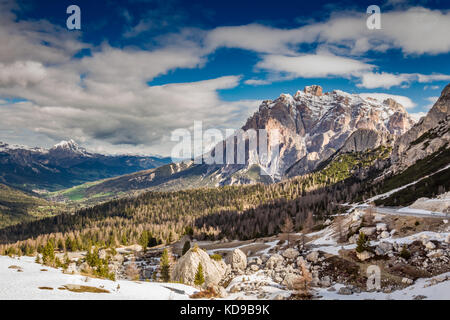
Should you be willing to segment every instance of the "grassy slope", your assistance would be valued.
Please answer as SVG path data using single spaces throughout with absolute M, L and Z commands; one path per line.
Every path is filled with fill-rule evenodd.
M 47 194 L 47 199 L 68 201 L 70 205 L 89 206 L 120 197 L 137 195 L 146 191 L 174 191 L 186 189 L 209 187 L 215 187 L 218 182 L 213 171 L 207 173 L 202 166 L 194 166 L 189 168 L 181 174 L 173 174 L 168 170 L 171 166 L 164 166 L 162 167 L 129 175 L 87 183 L 67 189 Z M 371 166 L 376 159 L 385 158 L 389 155 L 390 148 L 380 147 L 379 148 L 365 152 L 348 153 L 339 155 L 331 161 L 320 171 L 311 174 L 315 181 L 321 183 L 326 184 L 337 182 L 349 178 L 356 169 Z M 238 171 L 232 177 L 238 179 L 243 178 L 255 183 L 271 183 L 270 178 L 260 174 L 260 169 L 258 165 L 254 165 L 246 171 Z M 154 184 L 147 179 L 143 174 L 147 174 L 155 173 L 157 177 Z M 143 181 L 137 185 L 133 185 L 134 177 L 138 177 Z
M 450 168 L 449 168 L 424 179 L 417 183 L 411 186 L 401 190 L 395 193 L 389 197 L 385 199 L 380 199 L 375 201 L 376 205 L 395 206 L 406 206 L 410 205 L 416 201 L 417 199 L 422 197 L 433 198 L 445 191 L 445 192 L 450 191 Z
M 383 183 L 381 193 L 384 193 L 407 184 L 415 181 L 425 176 L 433 173 L 446 166 L 450 161 L 450 148 L 447 147 L 449 146 L 445 146 L 432 154 L 423 159 L 420 160 L 399 174 L 392 177 L 388 177 Z
M 2 184 L 0 184 L 0 227 L 3 227 L 16 224 L 21 222 L 30 221 L 54 215 L 62 211 L 62 206 L 54 204 L 43 199 L 29 195 L 21 191 L 9 187 Z
M 436 152 L 425 158 L 418 161 L 401 173 L 392 177 L 387 178 L 382 184 L 380 193 L 384 193 L 415 181 L 427 175 L 432 175 L 407 188 L 401 190 L 384 199 L 375 200 L 376 205 L 395 206 L 406 206 L 411 204 L 420 197 L 434 197 L 444 191 L 450 191 L 450 169 L 443 170 L 438 173 L 432 174 L 450 163 L 450 149 L 446 146 Z
M 379 159 L 385 159 L 390 156 L 391 148 L 382 146 L 373 150 L 369 150 L 366 152 L 356 152 L 339 154 L 329 162 L 320 170 L 313 173 L 313 174 L 318 182 L 325 183 L 331 180 L 336 182 L 344 180 L 352 176 L 353 173 L 360 168 L 367 168 L 374 164 L 375 161 Z

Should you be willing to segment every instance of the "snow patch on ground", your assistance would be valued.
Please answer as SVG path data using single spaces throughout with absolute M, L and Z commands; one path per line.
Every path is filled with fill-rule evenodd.
M 401 290 L 398 290 L 391 293 L 373 292 L 367 292 L 355 293 L 351 295 L 342 295 L 338 294 L 339 289 L 344 285 L 335 285 L 334 287 L 336 291 L 331 292 L 326 289 L 318 289 L 317 294 L 321 296 L 321 299 L 328 300 L 362 300 L 367 299 L 374 300 L 411 300 L 418 296 L 425 296 L 424 299 L 435 300 L 450 300 L 450 281 L 444 281 L 431 286 L 430 283 L 431 279 L 426 279 L 422 278 L 417 280 L 413 285 Z M 433 278 L 445 276 L 450 276 L 449 272 Z
M 375 196 L 366 200 L 365 203 L 367 204 L 379 199 L 385 198 L 399 191 L 415 184 L 419 182 L 424 179 L 428 178 L 428 177 L 433 175 L 437 173 L 447 169 L 450 168 L 450 164 L 446 166 L 429 175 L 427 175 L 415 181 L 398 188 L 392 190 L 388 192 L 381 194 Z
M 260 283 L 262 282 L 266 284 L 260 288 L 265 294 L 264 300 L 265 299 L 273 300 L 276 296 L 281 295 L 285 297 L 289 297 L 291 295 L 291 291 L 285 289 L 285 287 L 273 281 L 271 277 L 264 276 L 264 272 L 260 271 L 256 273 L 251 275 L 245 275 L 239 276 L 234 278 L 227 287 L 228 291 L 236 285 L 244 286 L 248 284 L 255 283 Z M 244 300 L 252 300 L 261 299 L 258 296 L 257 290 L 255 290 L 246 295 L 245 292 L 232 293 L 225 299 L 229 300 L 233 300 L 237 299 Z
M 152 300 L 179 300 L 188 299 L 190 295 L 199 290 L 192 287 L 180 284 L 168 283 L 162 283 L 140 282 L 121 280 L 117 281 L 89 278 L 87 283 L 85 276 L 64 274 L 60 270 L 41 265 L 34 262 L 34 258 L 29 257 L 13 258 L 0 256 L 0 300 L 7 300 L 28 299 L 35 300 L 59 300 L 63 299 L 78 300 L 94 299 L 111 300 L 125 300 L 129 299 Z M 109 291 L 109 293 L 78 293 L 65 290 L 59 290 L 58 288 L 70 284 L 89 286 L 104 289 Z M 18 266 L 24 272 L 18 272 L 18 270 L 9 268 L 11 266 Z M 46 287 L 53 288 L 53 290 L 39 289 L 39 287 Z M 48 271 L 40 271 L 45 268 Z

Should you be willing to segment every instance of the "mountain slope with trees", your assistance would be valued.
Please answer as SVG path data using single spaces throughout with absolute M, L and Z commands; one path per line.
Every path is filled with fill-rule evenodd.
M 10 187 L 0 184 L 0 228 L 24 222 L 28 222 L 47 217 L 63 212 L 64 207 L 58 204 L 52 203 L 38 197 Z
M 76 214 L 66 214 L 0 229 L 0 241 L 4 243 L 20 242 L 5 247 L 1 250 L 36 250 L 44 246 L 51 239 L 70 249 L 89 248 L 93 245 L 114 247 L 121 244 L 140 243 L 142 239 L 151 239 L 152 243 L 169 243 L 186 233 L 193 235 L 198 239 L 219 239 L 223 237 L 245 239 L 276 234 L 281 231 L 286 219 L 291 219 L 295 230 L 319 228 L 329 215 L 345 211 L 344 204 L 364 201 L 374 196 L 403 186 L 428 175 L 432 180 L 442 175 L 433 175 L 436 171 L 445 169 L 449 164 L 449 143 L 443 143 L 448 137 L 445 129 L 448 118 L 443 117 L 420 142 L 427 146 L 441 145 L 440 149 L 400 171 L 395 173 L 392 168 L 396 163 L 390 158 L 391 148 L 382 145 L 363 151 L 351 151 L 355 146 L 338 151 L 311 173 L 273 184 L 236 185 L 212 188 L 203 188 L 174 191 L 147 192 L 135 197 L 118 199 L 92 207 L 79 210 Z M 448 184 L 440 184 L 441 180 L 431 181 L 424 179 L 425 187 L 418 185 L 420 189 L 432 194 L 449 191 Z M 358 145 L 370 145 L 372 134 L 364 134 L 356 140 Z M 409 203 L 410 199 L 404 198 L 398 192 L 392 195 L 400 203 Z
M 171 163 L 171 158 L 149 157 L 126 155 L 106 155 L 90 153 L 71 140 L 62 142 L 49 149 L 35 148 L 30 148 L 23 146 L 10 145 L 0 142 L 0 183 L 25 190 L 42 189 L 53 191 L 78 185 L 89 181 L 93 181 L 152 168 Z

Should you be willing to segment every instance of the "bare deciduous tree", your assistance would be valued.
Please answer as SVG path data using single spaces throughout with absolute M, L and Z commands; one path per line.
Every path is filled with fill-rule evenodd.
M 284 223 L 282 227 L 281 226 L 281 231 L 287 235 L 288 246 L 290 246 L 290 232 L 291 234 L 294 230 L 294 227 L 292 219 L 291 220 L 290 216 L 287 216 L 284 221 Z
M 373 225 L 375 217 L 375 213 L 376 211 L 374 207 L 372 206 L 371 206 L 366 209 L 365 208 L 364 221 L 368 226 Z
M 310 210 L 310 212 L 308 212 L 307 218 L 305 224 L 305 230 L 309 232 L 311 232 L 313 229 L 315 223 L 314 220 L 313 214 Z
M 312 296 L 311 292 L 311 288 L 312 276 L 306 265 L 306 263 L 302 258 L 300 261 L 300 267 L 302 275 L 294 284 L 295 294 L 298 298 L 303 299 L 310 299 Z
M 134 259 L 127 265 L 126 269 L 125 273 L 126 273 L 128 279 L 131 280 L 139 280 L 139 278 L 140 272 L 136 264 Z

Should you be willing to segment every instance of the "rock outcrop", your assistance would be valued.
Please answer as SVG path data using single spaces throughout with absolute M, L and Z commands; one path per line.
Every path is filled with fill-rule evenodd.
M 98 185 L 103 191 L 113 189 L 116 193 L 122 184 L 130 190 L 153 188 L 174 190 L 186 186 L 195 187 L 233 185 L 260 183 L 270 184 L 291 177 L 305 174 L 317 169 L 318 165 L 335 154 L 343 147 L 347 150 L 364 150 L 393 141 L 408 130 L 414 123 L 401 104 L 392 99 L 380 99 L 352 94 L 337 90 L 326 92 L 319 86 L 313 85 L 298 91 L 295 95 L 281 94 L 277 99 L 263 101 L 256 112 L 250 117 L 237 133 L 218 143 L 221 152 L 216 154 L 215 148 L 203 155 L 204 162 L 191 162 L 184 164 L 173 164 L 156 169 L 108 180 Z M 248 133 L 253 131 L 255 138 L 263 128 L 267 131 L 269 148 L 260 144 L 259 136 L 256 142 L 249 139 Z M 229 143 L 235 144 L 235 152 L 228 152 Z M 276 136 L 279 149 L 270 145 Z M 250 147 L 254 143 L 259 150 L 268 151 L 261 153 Z M 210 164 L 206 159 L 223 161 L 219 163 Z M 239 147 L 244 145 L 244 155 Z M 234 153 L 234 159 L 227 158 Z M 98 186 L 92 186 L 93 191 Z
M 296 259 L 299 255 L 299 254 L 298 250 L 291 248 L 289 248 L 285 250 L 282 255 L 287 259 L 291 259 L 292 260 Z
M 440 148 L 450 142 L 450 84 L 448 84 L 442 92 L 440 97 L 425 117 L 421 118 L 416 124 L 396 141 L 392 155 L 392 160 L 393 164 L 392 171 L 397 172 L 401 171 L 418 161 L 435 152 Z
M 438 196 L 434 199 L 422 198 L 417 199 L 413 204 L 409 206 L 410 208 L 417 209 L 428 210 L 434 212 L 441 212 L 446 213 L 450 212 L 450 192 L 446 192 Z
M 287 94 L 282 94 L 276 99 L 263 101 L 258 110 L 250 117 L 242 128 L 242 131 L 266 129 L 270 140 L 278 131 L 279 143 L 279 154 L 276 148 L 269 148 L 267 156 L 262 158 L 246 149 L 244 165 L 229 164 L 221 166 L 215 166 L 209 171 L 214 173 L 219 185 L 238 184 L 246 184 L 254 182 L 276 182 L 284 178 L 308 173 L 315 169 L 319 163 L 327 159 L 343 147 L 348 138 L 356 131 L 361 130 L 355 137 L 353 147 L 349 141 L 348 150 L 354 148 L 363 150 L 391 140 L 406 132 L 414 123 L 405 110 L 400 104 L 392 99 L 380 100 L 373 98 L 364 98 L 355 94 L 349 94 L 339 90 L 324 93 L 320 86 L 314 85 L 297 92 L 294 96 Z M 267 173 L 255 180 L 251 171 L 255 169 Z M 239 136 L 235 138 L 249 146 L 249 137 Z M 378 136 L 373 136 L 371 131 L 376 132 Z M 208 156 L 215 154 L 212 150 Z M 217 144 L 222 148 L 222 143 Z
M 247 265 L 247 257 L 244 252 L 243 253 L 240 249 L 236 249 L 229 253 L 228 253 L 225 259 L 226 264 L 230 265 L 233 270 L 240 270 L 242 271 L 246 269 Z
M 181 281 L 186 284 L 193 285 L 198 266 L 201 262 L 203 269 L 205 282 L 204 285 L 206 287 L 210 285 L 217 285 L 227 273 L 227 265 L 222 261 L 218 261 L 211 259 L 209 255 L 202 249 L 195 247 L 190 249 L 187 253 L 178 260 L 172 272 L 172 279 L 176 281 Z
M 358 129 L 350 135 L 350 136 L 346 141 L 340 152 L 362 152 L 379 147 L 381 145 L 385 145 L 389 144 L 392 140 L 389 140 L 389 135 L 387 134 L 380 133 L 374 130 L 368 129 Z

